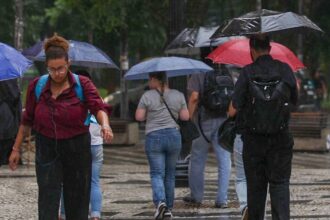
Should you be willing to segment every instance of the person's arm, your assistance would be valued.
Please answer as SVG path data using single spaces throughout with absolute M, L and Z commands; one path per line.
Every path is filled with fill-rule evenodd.
M 232 105 L 236 110 L 240 110 L 245 105 L 246 101 L 246 96 L 248 89 L 248 77 L 249 71 L 244 67 L 241 72 L 235 85 L 234 92 L 232 98 Z
M 179 113 L 179 116 L 180 120 L 185 121 L 189 120 L 189 118 L 190 118 L 188 109 L 181 109 Z
M 100 124 L 101 128 L 101 135 L 106 143 L 109 143 L 113 138 L 113 133 L 109 123 L 109 119 L 105 109 L 103 101 L 100 96 L 95 86 L 91 80 L 86 77 L 79 77 L 83 90 L 86 104 L 91 114 L 96 116 L 96 121 Z
M 320 81 L 322 82 L 322 86 L 323 96 L 324 99 L 327 99 L 328 91 L 325 80 Z
M 9 158 L 9 166 L 11 169 L 12 170 L 16 170 L 20 157 L 20 153 L 21 149 L 20 148 L 23 142 L 25 137 L 26 137 L 30 134 L 31 130 L 31 128 L 30 126 L 22 125 L 22 123 L 19 127 L 19 128 L 15 141 L 13 148 L 12 146 L 12 151 Z
M 147 110 L 149 101 L 148 100 L 147 96 L 148 96 L 146 91 L 142 96 L 139 101 L 139 103 L 137 107 L 137 109 L 135 113 L 135 119 L 138 121 L 142 122 L 146 120 Z
M 135 117 L 136 120 L 141 122 L 146 120 L 146 109 L 142 108 L 139 108 L 136 110 Z
M 188 104 L 188 108 L 189 114 L 190 119 L 192 119 L 195 112 L 196 111 L 199 99 L 199 93 L 195 91 L 193 91 L 190 96 Z
M 183 121 L 185 121 L 189 120 L 190 116 L 189 117 L 189 112 L 188 110 L 186 101 L 184 96 L 181 92 L 181 107 L 179 113 L 179 119 Z
M 236 115 L 237 111 L 233 106 L 232 102 L 230 102 L 229 108 L 227 113 L 228 117 L 234 117 Z
M 111 129 L 108 116 L 105 111 L 101 110 L 100 109 L 97 113 L 96 118 L 98 122 L 101 126 L 101 135 L 106 143 L 110 143 L 113 138 L 114 137 L 112 129 Z

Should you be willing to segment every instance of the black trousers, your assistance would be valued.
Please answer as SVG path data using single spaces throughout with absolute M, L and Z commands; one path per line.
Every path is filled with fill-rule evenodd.
M 38 198 L 38 208 L 39 220 L 58 220 L 59 206 L 61 194 L 61 188 L 63 183 L 64 204 L 67 220 L 87 220 L 89 211 L 90 190 L 91 184 L 91 160 L 90 137 L 89 132 L 69 139 L 61 140 L 50 139 L 40 134 L 36 134 L 36 172 L 39 191 Z
M 270 194 L 272 215 L 273 220 L 290 220 L 290 199 L 289 184 L 291 173 L 292 150 L 293 144 L 293 139 L 289 132 L 272 136 L 264 136 L 249 134 L 243 134 L 243 158 L 244 166 L 247 182 L 248 209 L 249 219 L 258 220 L 264 220 L 265 206 L 268 185 Z
M 0 140 L 0 166 L 4 164 L 8 164 L 9 157 L 11 153 L 13 145 L 14 145 L 15 139 L 16 138 L 12 138 L 8 139 Z

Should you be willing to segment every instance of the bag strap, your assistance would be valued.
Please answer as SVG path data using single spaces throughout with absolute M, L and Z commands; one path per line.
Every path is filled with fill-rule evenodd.
M 206 141 L 208 143 L 210 143 L 210 141 L 206 136 L 203 130 L 201 123 L 201 110 L 199 110 L 198 113 L 198 125 L 200 130 L 203 137 Z
M 157 89 L 154 89 L 157 91 L 166 107 L 172 118 L 176 123 L 177 124 L 179 125 L 177 119 L 175 119 L 175 118 L 166 102 L 164 98 L 162 93 Z
M 50 75 L 46 74 L 40 77 L 36 85 L 35 90 L 35 94 L 37 102 L 38 102 L 41 94 L 48 80 L 49 76 Z M 76 84 L 74 87 L 75 92 L 80 101 L 82 102 L 85 100 L 83 92 L 83 89 L 81 85 L 80 80 L 78 75 L 73 73 L 74 79 L 75 77 Z M 91 115 L 89 111 L 88 114 L 84 122 L 84 125 L 87 126 L 90 124 L 92 115 Z
M 82 88 L 79 77 L 78 75 L 73 73 L 74 79 L 75 77 L 76 85 L 74 88 L 77 96 L 81 101 L 84 101 L 83 89 Z
M 39 79 L 37 83 L 35 88 L 35 92 L 36 100 L 39 101 L 40 96 L 48 80 L 48 76 L 49 78 L 48 74 L 44 74 L 46 75 L 42 75 Z
M 47 74 L 45 74 L 40 77 L 36 85 L 35 89 L 35 93 L 37 101 L 39 101 L 40 96 L 48 80 L 49 75 Z M 78 75 L 73 73 L 74 79 L 75 77 L 76 85 L 74 86 L 75 92 L 77 96 L 80 100 L 80 101 L 84 101 L 85 98 L 84 97 L 83 90 L 81 85 L 80 80 Z

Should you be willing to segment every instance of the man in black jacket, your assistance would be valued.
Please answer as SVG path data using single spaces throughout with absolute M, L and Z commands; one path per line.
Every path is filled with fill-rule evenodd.
M 14 144 L 15 139 L 18 129 L 20 121 L 21 111 L 20 88 L 19 90 L 17 79 L 12 79 L 10 80 L 0 81 L 0 164 L 8 164 L 8 159 L 12 149 L 11 149 Z
M 271 48 L 268 36 L 262 35 L 250 37 L 250 46 L 251 56 L 254 62 L 244 67 L 237 81 L 232 101 L 233 107 L 237 110 L 240 117 L 238 124 L 242 134 L 243 146 L 243 155 L 244 167 L 247 180 L 248 210 L 248 219 L 259 220 L 264 220 L 265 206 L 268 184 L 271 200 L 272 218 L 276 220 L 288 220 L 290 217 L 290 201 L 289 184 L 291 173 L 291 167 L 293 139 L 288 130 L 288 124 L 291 106 L 296 105 L 297 101 L 297 94 L 296 81 L 292 71 L 288 65 L 279 61 L 273 59 L 269 54 Z

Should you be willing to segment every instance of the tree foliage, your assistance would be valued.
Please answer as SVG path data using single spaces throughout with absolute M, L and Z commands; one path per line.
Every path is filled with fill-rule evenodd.
M 125 37 L 128 43 L 128 55 L 132 64 L 137 62 L 147 57 L 163 55 L 163 50 L 170 32 L 170 13 L 172 0 L 156 1 L 142 0 L 24 0 L 24 46 L 27 47 L 57 32 L 67 38 L 71 39 L 91 42 L 109 54 L 118 65 L 120 52 L 120 42 Z M 184 27 L 196 27 L 202 25 L 208 26 L 221 24 L 226 19 L 238 16 L 256 8 L 256 0 L 210 0 L 206 1 L 192 0 L 184 0 L 185 7 L 181 8 Z M 330 54 L 330 39 L 328 35 L 320 36 L 306 33 L 303 38 L 304 63 L 313 70 L 320 65 L 327 71 L 330 67 L 327 60 Z M 303 13 L 320 26 L 326 33 L 330 33 L 330 0 L 304 0 Z M 14 0 L 2 1 L 0 8 L 1 17 L 0 22 L 0 40 L 13 46 L 14 24 Z M 298 12 L 298 0 L 262 0 L 263 7 L 273 10 Z M 284 44 L 293 50 L 297 51 L 297 35 L 288 35 L 274 36 L 274 40 Z

